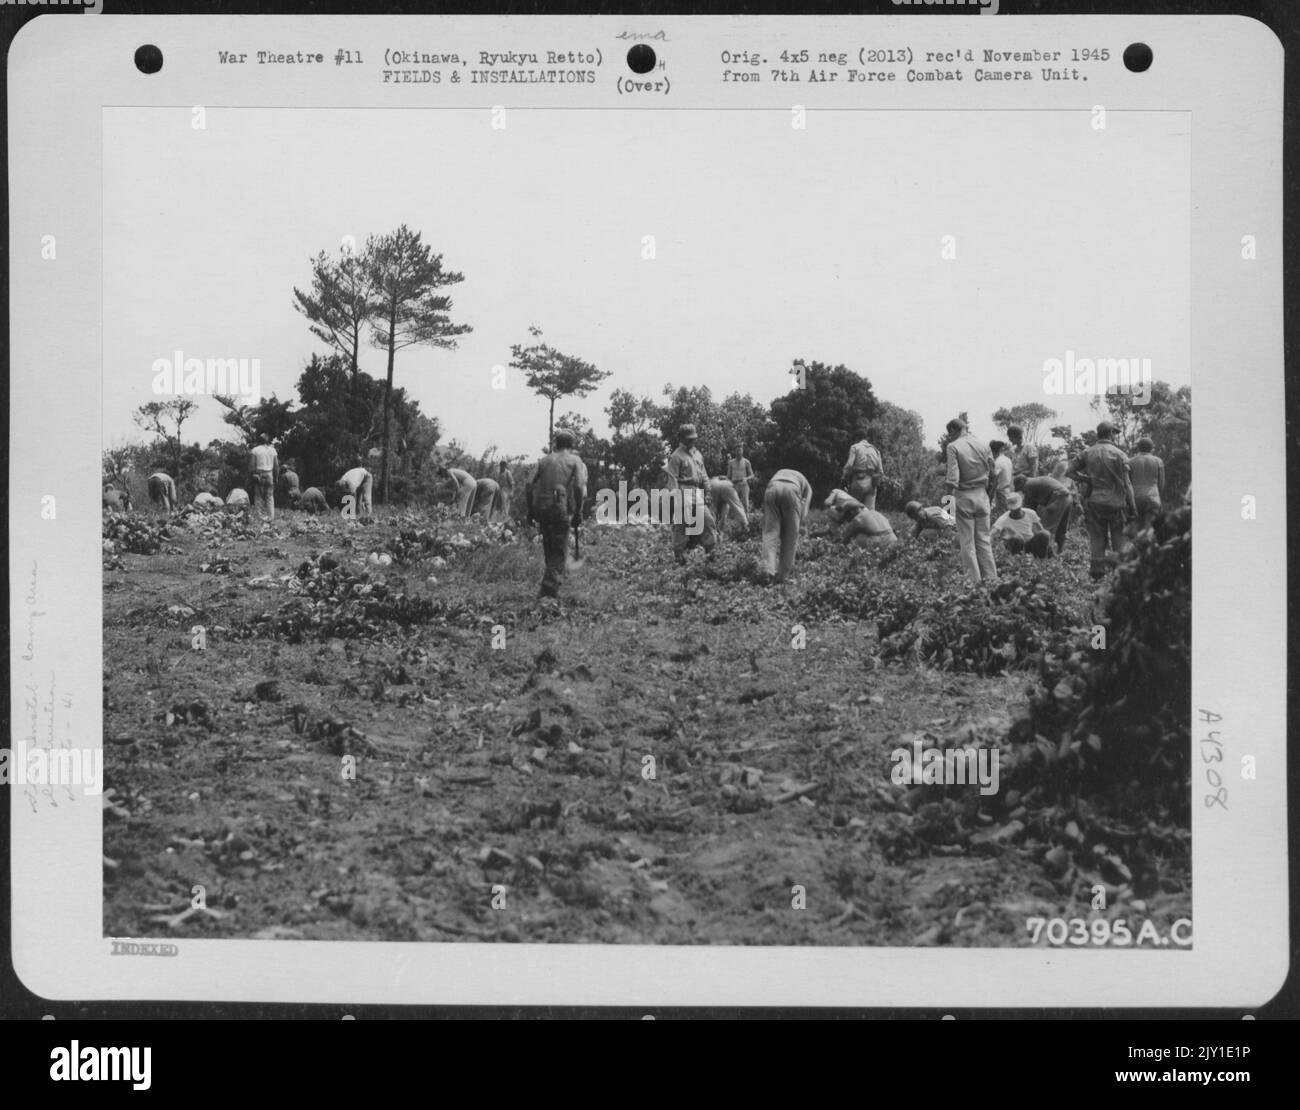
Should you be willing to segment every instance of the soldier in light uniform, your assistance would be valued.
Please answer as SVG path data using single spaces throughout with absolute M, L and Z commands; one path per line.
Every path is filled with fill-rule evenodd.
M 954 498 L 956 529 L 960 545 L 959 563 L 973 584 L 989 583 L 995 579 L 997 572 L 991 542 L 991 492 L 995 489 L 996 475 L 993 457 L 987 445 L 970 434 L 961 420 L 955 419 L 947 423 L 949 439 L 946 449 L 947 468 L 945 488 Z
M 1112 442 L 1114 430 L 1109 422 L 1104 421 L 1097 427 L 1097 442 L 1075 458 L 1069 470 L 1069 475 L 1079 481 L 1084 490 L 1085 522 L 1090 540 L 1090 575 L 1095 580 L 1103 579 L 1117 554 L 1128 544 L 1123 532 L 1124 525 L 1137 516 L 1129 458 Z M 1113 554 L 1107 559 L 1108 547 Z
M 369 470 L 359 465 L 347 470 L 335 484 L 336 491 L 341 495 L 353 497 L 353 511 L 359 516 L 368 516 L 372 514 L 372 499 L 373 477 Z
M 842 489 L 831 490 L 824 504 L 832 521 L 839 526 L 838 533 L 839 542 L 863 548 L 888 547 L 897 542 L 897 537 L 888 518 L 883 513 L 868 509 Z
M 743 455 L 743 448 L 741 444 L 732 444 L 730 457 L 727 462 L 727 478 L 734 487 L 738 498 L 747 515 L 751 507 L 750 494 L 750 486 L 756 477 L 750 460 Z
M 812 500 L 812 489 L 804 475 L 793 469 L 781 469 L 773 475 L 765 490 L 761 557 L 760 565 L 763 575 L 777 582 L 784 581 L 793 569 L 801 527 L 806 519 Z
M 880 451 L 867 440 L 868 427 L 864 426 L 859 430 L 862 438 L 851 446 L 848 460 L 842 470 L 842 477 L 850 496 L 869 509 L 874 510 L 880 480 L 883 476 L 883 467 Z
M 256 446 L 251 449 L 248 470 L 248 485 L 251 495 L 252 505 L 269 520 L 274 521 L 274 495 L 280 467 L 277 453 L 264 436 L 260 436 Z
M 1142 437 L 1136 442 L 1137 453 L 1130 458 L 1131 479 L 1140 528 L 1147 528 L 1161 512 L 1165 480 L 1164 460 L 1153 454 L 1154 442 L 1148 437 Z
M 435 472 L 439 478 L 453 482 L 456 486 L 454 501 L 458 514 L 466 518 L 472 515 L 477 489 L 477 481 L 470 473 L 462 469 L 439 466 Z
M 678 431 L 679 445 L 669 458 L 666 466 L 669 488 L 680 492 L 680 513 L 672 525 L 672 543 L 674 558 L 678 564 L 684 564 L 687 550 L 694 546 L 701 546 L 709 557 L 713 554 L 717 540 L 715 520 L 706 498 L 708 476 L 702 455 L 695 446 L 698 440 L 698 434 L 693 424 L 683 424 Z
M 710 478 L 707 485 L 707 493 L 710 508 L 714 516 L 719 537 L 725 535 L 730 517 L 733 512 L 742 527 L 748 527 L 748 514 L 739 496 L 739 491 L 731 480 L 720 478 Z
M 501 492 L 498 484 L 495 480 L 488 478 L 481 478 L 476 480 L 476 491 L 471 513 L 483 513 L 486 520 L 491 521 L 501 498 Z
M 499 472 L 497 480 L 500 490 L 501 508 L 502 516 L 506 519 L 510 518 L 515 480 L 508 463 L 504 460 L 499 463 Z
M 574 436 L 561 429 L 554 436 L 555 449 L 540 461 L 535 475 L 526 490 L 528 519 L 536 523 L 542 538 L 545 561 L 545 570 L 540 593 L 541 598 L 556 597 L 565 572 L 569 529 L 581 512 L 586 497 L 588 476 L 584 461 L 572 451 Z
M 296 501 L 300 488 L 300 479 L 295 470 L 289 465 L 284 465 L 280 471 L 280 485 L 287 501 L 291 506 Z

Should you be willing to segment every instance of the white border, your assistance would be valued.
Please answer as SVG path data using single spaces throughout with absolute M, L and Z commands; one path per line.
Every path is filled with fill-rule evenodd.
M 102 16 L 92 21 L 51 14 L 21 30 L 9 53 L 11 317 L 11 655 L 15 737 L 24 716 L 24 684 L 56 677 L 73 694 L 76 735 L 101 736 L 100 411 L 101 109 L 105 104 L 409 106 L 417 102 L 344 67 L 237 67 L 224 74 L 215 49 L 383 49 L 384 45 L 428 42 L 463 52 L 485 41 L 519 50 L 534 33 L 544 45 L 600 44 L 605 58 L 598 86 L 442 86 L 439 105 L 669 108 L 790 107 L 790 93 L 778 86 L 728 87 L 715 83 L 720 48 L 779 50 L 785 42 L 1019 49 L 1151 44 L 1157 62 L 1141 79 L 1114 65 L 1085 83 L 911 87 L 901 91 L 797 87 L 806 107 L 1041 108 L 1190 111 L 1192 120 L 1192 344 L 1195 393 L 1194 680 L 1196 703 L 1221 713 L 1230 775 L 1246 753 L 1259 760 L 1258 780 L 1231 779 L 1230 812 L 1207 810 L 1194 798 L 1194 946 L 1192 951 L 695 947 L 176 940 L 175 958 L 113 957 L 102 931 L 101 816 L 98 797 L 32 813 L 18 792 L 12 797 L 13 964 L 29 989 L 51 999 L 188 999 L 366 1003 L 906 1006 L 1258 1006 L 1280 988 L 1288 967 L 1286 812 L 1285 483 L 1282 304 L 1282 46 L 1265 26 L 1244 17 L 1069 16 L 991 19 L 880 17 L 380 17 Z M 620 31 L 662 29 L 670 39 L 674 91 L 666 101 L 624 101 L 611 89 L 627 44 L 614 38 Z M 131 63 L 136 46 L 156 42 L 167 58 L 162 73 L 145 79 Z M 42 617 L 35 660 L 25 662 L 32 564 Z M 43 234 L 58 235 L 58 263 L 41 261 Z M 1255 235 L 1259 259 L 1242 262 L 1240 239 Z M 1241 497 L 1257 498 L 1257 520 L 1241 519 Z M 45 494 L 57 498 L 57 519 L 41 519 Z M 991 193 L 981 203 L 1015 203 Z

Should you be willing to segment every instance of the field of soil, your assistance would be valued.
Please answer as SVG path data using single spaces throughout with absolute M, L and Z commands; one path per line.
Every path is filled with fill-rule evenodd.
M 1029 917 L 1151 920 L 1162 935 L 1191 909 L 1187 830 L 1018 784 L 982 798 L 977 787 L 895 786 L 889 753 L 910 744 L 999 746 L 1036 678 L 1010 646 L 1000 673 L 969 673 L 882 646 L 875 620 L 850 614 L 877 580 L 961 590 L 949 539 L 905 541 L 893 563 L 816 538 L 804 542 L 794 580 L 775 587 L 753 581 L 757 531 L 729 540 L 714 563 L 674 567 L 664 530 L 589 527 L 559 602 L 538 602 L 541 547 L 498 526 L 385 510 L 368 523 L 284 513 L 271 526 L 191 513 L 170 523 L 157 551 L 143 555 L 160 516 L 108 517 L 104 575 L 105 931 L 106 936 L 700 944 L 1027 946 Z M 1007 581 L 1039 584 L 1083 627 L 1094 608 L 1083 534 L 1073 531 L 1064 558 L 1037 567 L 1027 555 L 1002 562 Z M 193 886 L 203 885 L 206 910 L 192 909 Z

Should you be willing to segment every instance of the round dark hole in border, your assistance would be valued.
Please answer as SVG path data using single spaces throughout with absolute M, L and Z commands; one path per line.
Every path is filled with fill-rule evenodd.
M 1151 66 L 1153 59 L 1153 53 L 1150 47 L 1144 43 L 1133 43 L 1126 48 L 1123 55 L 1124 64 L 1131 72 L 1140 73 L 1145 71 Z
M 135 53 L 134 58 L 135 65 L 143 74 L 154 74 L 162 68 L 163 62 L 163 56 L 161 51 L 157 46 L 150 44 L 139 46 Z
M 643 74 L 650 72 L 656 65 L 656 55 L 654 49 L 646 44 L 637 44 L 630 48 L 627 55 L 627 64 L 634 73 Z

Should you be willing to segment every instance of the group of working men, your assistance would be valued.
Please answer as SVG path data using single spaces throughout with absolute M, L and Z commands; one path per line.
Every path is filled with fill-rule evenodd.
M 960 568 L 975 585 L 996 579 L 995 538 L 1011 553 L 1026 552 L 1043 559 L 1064 549 L 1069 522 L 1081 509 L 1090 540 L 1090 576 L 1099 580 L 1128 541 L 1126 529 L 1146 526 L 1161 511 L 1165 469 L 1148 438 L 1141 439 L 1131 459 L 1114 442 L 1114 428 L 1108 421 L 1097 425 L 1096 442 L 1067 463 L 1060 459 L 1049 474 L 1040 474 L 1038 452 L 1019 427 L 1008 427 L 1007 440 L 987 444 L 971 435 L 962 420 L 947 422 L 945 491 L 941 507 L 909 502 L 904 511 L 915 524 L 915 538 L 929 532 L 956 532 Z M 671 521 L 674 560 L 683 565 L 691 548 L 700 547 L 710 559 L 732 520 L 747 528 L 754 470 L 740 443 L 731 445 L 725 477 L 709 477 L 694 424 L 683 424 L 666 465 L 668 485 L 683 503 Z M 566 567 L 569 528 L 579 520 L 587 497 L 588 475 L 570 432 L 559 430 L 525 490 L 527 515 L 539 530 L 546 560 L 541 596 L 556 596 Z M 886 547 L 898 542 L 890 520 L 874 507 L 884 476 L 882 457 L 863 427 L 841 472 L 844 489 L 834 489 L 823 503 L 843 542 L 866 548 Z M 812 486 L 799 470 L 777 469 L 764 489 L 760 576 L 778 583 L 789 576 L 813 498 Z M 314 514 L 330 511 L 325 492 L 316 486 L 300 491 L 297 472 L 281 465 L 274 447 L 263 437 L 249 452 L 247 484 L 222 499 L 207 491 L 196 496 L 195 505 L 258 512 L 273 521 L 276 489 L 282 489 L 291 505 Z M 500 462 L 498 479 L 476 478 L 464 469 L 437 466 L 436 476 L 452 484 L 455 509 L 463 515 L 508 516 L 515 482 L 507 462 Z M 359 461 L 333 484 L 333 491 L 363 517 L 372 514 L 372 475 Z M 147 478 L 150 501 L 170 511 L 177 507 L 176 483 L 161 470 Z M 130 509 L 129 493 L 109 486 L 104 489 L 104 508 Z
M 987 444 L 971 435 L 961 419 L 947 423 L 945 494 L 941 507 L 908 502 L 905 513 L 915 522 L 914 537 L 930 532 L 956 532 L 961 569 L 973 584 L 990 583 L 998 575 L 992 542 L 997 538 L 1008 553 L 1026 552 L 1042 559 L 1063 551 L 1069 523 L 1081 509 L 1089 537 L 1091 578 L 1102 579 L 1128 540 L 1127 527 L 1145 527 L 1161 511 L 1165 469 L 1148 438 L 1141 439 L 1131 460 L 1114 442 L 1114 427 L 1107 421 L 1097 427 L 1096 442 L 1070 462 L 1058 461 L 1050 474 L 1040 474 L 1038 451 L 1017 426 L 1008 427 L 1007 440 Z M 672 526 L 672 551 L 680 565 L 691 548 L 700 547 L 712 559 L 730 514 L 747 526 L 754 470 L 739 444 L 732 445 L 725 478 L 709 478 L 694 425 L 684 424 L 666 466 L 669 487 L 692 499 L 693 511 L 676 513 Z M 557 432 L 553 451 L 542 459 L 528 489 L 528 513 L 541 532 L 546 565 L 541 595 L 555 597 L 565 570 L 569 528 L 578 521 L 587 495 L 587 470 L 573 450 L 573 436 Z M 834 489 L 823 503 L 843 542 L 862 547 L 887 547 L 898 541 L 888 517 L 874 508 L 884 476 L 882 457 L 863 429 L 842 470 L 843 489 Z M 772 475 L 764 490 L 760 574 L 765 581 L 783 581 L 793 569 L 800 535 L 812 504 L 813 490 L 803 473 L 783 468 Z
M 200 491 L 191 503 L 204 510 L 222 508 L 231 512 L 259 512 L 266 520 L 275 520 L 275 490 L 280 489 L 291 506 L 313 514 L 329 512 L 330 505 L 325 491 L 317 486 L 300 489 L 299 475 L 290 467 L 281 465 L 276 449 L 263 437 L 250 449 L 246 475 L 246 487 L 233 488 L 224 499 L 209 490 Z M 346 499 L 356 515 L 369 515 L 372 511 L 372 477 L 369 471 L 358 461 L 331 486 L 337 499 Z M 176 480 L 164 470 L 149 475 L 146 485 L 152 506 L 171 512 L 179 507 Z M 131 510 L 130 492 L 110 485 L 103 490 L 104 509 Z
M 987 445 L 970 434 L 960 419 L 948 422 L 946 488 L 959 543 L 961 567 L 973 583 L 989 582 L 997 576 L 992 539 L 1000 536 L 1009 552 L 1027 551 L 1041 559 L 1063 550 L 1070 521 L 1080 504 L 1090 544 L 1090 576 L 1100 580 L 1128 542 L 1128 529 L 1147 526 L 1161 512 L 1165 481 L 1163 461 L 1153 453 L 1153 442 L 1144 436 L 1131 459 L 1114 443 L 1115 427 L 1105 420 L 1097 426 L 1096 442 L 1079 453 L 1070 463 L 1058 461 L 1050 475 L 1039 474 L 1037 449 L 1024 442 L 1021 428 L 1008 428 L 1009 444 L 997 441 Z

